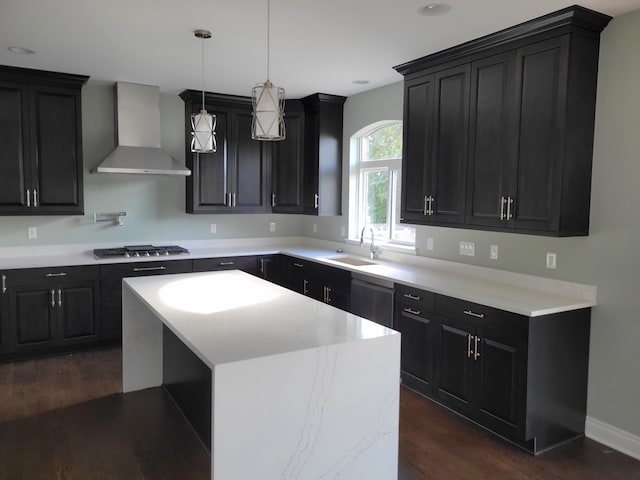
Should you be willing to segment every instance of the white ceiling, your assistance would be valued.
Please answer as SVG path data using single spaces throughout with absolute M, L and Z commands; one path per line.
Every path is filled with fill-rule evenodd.
M 213 31 L 213 38 L 205 41 L 205 90 L 247 96 L 255 84 L 266 79 L 266 48 L 267 0 L 0 0 L 0 64 L 90 75 L 92 81 L 107 82 L 121 81 L 157 85 L 165 92 L 179 92 L 186 88 L 201 90 L 201 41 L 193 36 L 193 29 L 202 28 Z M 402 80 L 391 67 L 571 5 L 572 0 L 271 0 L 271 81 L 285 88 L 288 97 L 295 98 L 318 92 L 349 95 Z M 583 6 L 615 16 L 640 8 L 640 0 L 581 0 Z M 435 17 L 418 16 L 418 8 L 435 1 L 446 1 L 452 8 L 447 15 Z M 34 55 L 20 55 L 6 50 L 10 45 L 33 49 Z M 353 80 L 368 80 L 370 84 L 356 85 Z

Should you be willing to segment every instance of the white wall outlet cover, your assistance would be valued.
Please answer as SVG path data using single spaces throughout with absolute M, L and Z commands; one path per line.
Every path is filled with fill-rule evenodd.
M 28 237 L 28 239 L 37 239 L 37 227 L 28 227 L 27 233 Z
M 427 250 L 433 250 L 434 248 L 434 241 L 433 237 L 427 237 Z
M 275 222 L 271 222 L 270 225 L 270 230 L 271 232 L 275 232 L 276 230 L 276 224 Z
M 552 252 L 548 252 L 546 258 L 546 268 L 551 269 L 556 269 L 557 267 L 557 254 Z
M 217 231 L 217 225 L 215 224 L 211 224 L 210 227 L 210 232 L 211 234 L 215 234 Z
M 317 225 L 315 222 L 313 225 L 313 232 L 316 233 L 317 233 Z
M 346 230 L 344 226 L 341 226 L 340 229 L 340 235 L 341 237 L 345 237 L 346 235 Z
M 490 245 L 490 259 L 495 260 L 499 259 L 498 258 L 498 245 Z
M 459 253 L 460 255 L 469 256 L 474 256 L 475 254 L 475 244 L 472 242 L 459 242 Z

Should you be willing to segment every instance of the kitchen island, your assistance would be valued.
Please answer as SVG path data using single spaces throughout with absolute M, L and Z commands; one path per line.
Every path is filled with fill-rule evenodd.
M 123 283 L 123 392 L 128 392 L 163 385 L 181 408 L 211 453 L 211 476 L 217 480 L 278 478 L 282 479 L 359 478 L 387 480 L 397 478 L 400 355 L 400 336 L 397 332 L 236 270 L 125 279 Z

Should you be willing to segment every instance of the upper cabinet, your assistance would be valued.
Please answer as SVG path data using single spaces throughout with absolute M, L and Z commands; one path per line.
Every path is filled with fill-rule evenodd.
M 396 67 L 405 78 L 402 222 L 556 236 L 588 235 L 592 155 L 599 42 L 599 36 L 611 17 L 578 6 L 574 6 L 514 27 Z
M 1 66 L 0 71 L 0 215 L 60 215 L 83 214 L 83 170 L 81 116 L 81 89 L 89 77 Z
M 185 125 L 186 163 L 193 175 L 186 177 L 186 213 L 258 213 L 270 211 L 271 207 L 270 188 L 270 173 L 265 143 L 251 139 L 252 106 L 250 98 L 206 93 L 205 98 L 205 107 L 210 114 L 216 115 L 216 132 L 217 148 L 216 152 L 207 154 L 192 153 L 190 149 L 191 141 L 191 114 L 201 111 L 201 92 L 188 90 L 179 94 L 185 103 Z

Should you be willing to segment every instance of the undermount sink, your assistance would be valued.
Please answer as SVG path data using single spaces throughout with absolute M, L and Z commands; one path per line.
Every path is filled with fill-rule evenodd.
M 353 266 L 361 266 L 374 265 L 376 263 L 365 260 L 348 256 L 342 256 L 338 257 L 327 258 L 330 260 L 341 263 L 346 264 Z

